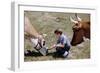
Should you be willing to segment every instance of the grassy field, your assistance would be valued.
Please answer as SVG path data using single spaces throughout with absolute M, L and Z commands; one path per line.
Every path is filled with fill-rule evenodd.
M 70 41 L 71 41 L 73 33 L 72 29 L 73 23 L 72 24 L 69 18 L 70 16 L 74 18 L 75 20 L 75 13 L 63 13 L 47 12 L 37 12 L 25 11 L 24 14 L 25 12 L 25 16 L 27 16 L 30 20 L 32 24 L 36 29 L 39 33 L 43 33 L 47 34 L 47 37 L 45 37 L 46 43 L 47 46 L 49 47 L 55 43 L 56 43 L 56 39 L 57 40 L 53 33 L 55 29 L 59 28 L 63 29 L 64 35 L 65 33 L 68 37 Z M 30 61 L 38 61 L 53 60 L 60 60 L 58 59 L 62 60 L 63 58 L 57 58 L 53 57 L 54 52 L 53 54 L 54 51 L 55 53 L 55 49 L 49 50 L 49 52 L 47 56 L 43 56 L 35 50 L 32 46 L 31 42 L 28 40 L 26 38 L 24 44 L 25 44 L 24 48 L 25 46 L 24 50 L 26 51 L 27 49 L 30 53 L 30 55 L 24 57 L 24 60 L 25 62 Z M 76 59 L 86 59 L 90 58 L 90 41 L 85 41 L 85 42 L 80 45 L 82 46 L 73 46 L 71 47 L 70 52 L 67 58 L 66 58 L 63 60 Z M 84 20 L 85 21 L 86 21 L 90 20 L 90 15 L 88 14 L 79 14 L 78 12 L 78 16 Z

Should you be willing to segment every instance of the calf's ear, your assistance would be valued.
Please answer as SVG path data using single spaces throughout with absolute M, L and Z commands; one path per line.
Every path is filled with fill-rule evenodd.
M 48 34 L 43 34 L 41 35 L 45 38 L 47 35 Z

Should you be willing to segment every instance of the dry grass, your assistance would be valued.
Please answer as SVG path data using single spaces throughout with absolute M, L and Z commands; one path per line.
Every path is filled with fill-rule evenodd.
M 46 45 L 49 47 L 54 43 L 56 42 L 56 38 L 53 33 L 53 32 L 56 28 L 60 28 L 63 29 L 64 33 L 65 33 L 71 41 L 73 33 L 72 30 L 72 24 L 69 19 L 70 15 L 71 16 L 74 18 L 75 18 L 75 14 L 73 13 L 56 13 L 52 12 L 54 13 L 46 12 L 37 12 L 25 11 L 25 15 L 29 18 L 32 24 L 36 29 L 39 33 L 43 33 L 47 34 L 47 37 L 45 38 L 46 42 Z M 47 56 L 43 56 L 40 54 L 34 49 L 29 41 L 30 40 L 25 39 L 25 50 L 30 50 L 31 55 L 27 56 L 24 57 L 24 60 L 27 61 L 42 61 L 49 60 L 53 60 L 64 59 L 62 58 L 54 58 L 53 55 L 54 53 L 52 52 L 56 51 L 54 49 L 50 50 L 49 49 L 49 54 Z M 72 46 L 70 50 L 70 54 L 69 55 L 66 59 L 85 59 L 90 58 L 90 41 L 87 41 L 83 43 L 83 47 Z M 83 20 L 90 20 L 90 15 L 88 14 L 78 14 L 79 17 L 83 18 Z

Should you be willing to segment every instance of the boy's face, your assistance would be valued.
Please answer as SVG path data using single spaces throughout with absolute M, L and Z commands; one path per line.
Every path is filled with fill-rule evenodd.
M 60 34 L 59 33 L 55 33 L 56 37 L 59 38 L 60 36 Z

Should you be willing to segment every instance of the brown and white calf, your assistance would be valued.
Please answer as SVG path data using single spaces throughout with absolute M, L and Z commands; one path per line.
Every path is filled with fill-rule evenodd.
M 46 47 L 44 47 L 45 45 L 45 41 L 43 37 L 47 35 L 45 34 L 41 35 L 37 32 L 35 28 L 31 23 L 28 17 L 25 16 L 24 21 L 24 31 L 25 35 L 24 33 L 25 37 L 29 37 L 28 38 L 32 43 L 33 47 L 38 50 L 39 50 L 40 53 L 42 53 L 42 55 L 46 55 L 46 51 L 45 53 L 42 51 L 40 50 L 46 50 Z

